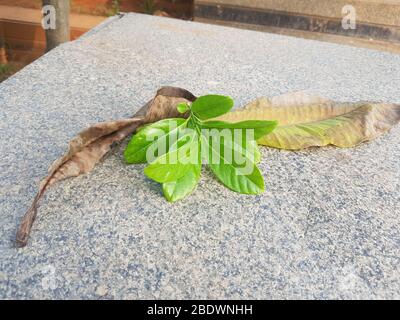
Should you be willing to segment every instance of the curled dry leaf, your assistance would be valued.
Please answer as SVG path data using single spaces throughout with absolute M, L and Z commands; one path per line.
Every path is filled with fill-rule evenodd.
M 28 210 L 23 218 L 17 233 L 16 241 L 18 246 L 22 247 L 27 244 L 28 239 L 32 225 L 36 217 L 38 203 L 49 186 L 68 177 L 74 177 L 91 171 L 95 166 L 111 148 L 113 144 L 119 142 L 137 129 L 141 125 L 167 118 L 180 117 L 184 116 L 177 111 L 176 105 L 183 102 L 193 102 L 196 97 L 188 91 L 180 88 L 170 87 L 164 87 L 158 90 L 154 98 L 142 107 L 132 118 L 105 122 L 96 124 L 82 131 L 70 141 L 68 151 L 60 158 L 55 161 L 49 169 L 49 173 L 40 184 L 38 192 L 35 197 L 31 206 Z
M 334 145 L 340 147 L 351 147 L 363 142 L 373 139 L 386 132 L 394 125 L 400 121 L 400 105 L 396 104 L 377 103 L 371 102 L 343 103 L 336 102 L 319 97 L 297 92 L 271 98 L 260 98 L 242 108 L 217 118 L 220 120 L 234 122 L 248 120 L 278 120 L 278 126 L 273 132 L 261 138 L 257 142 L 263 145 L 283 149 L 296 150 L 314 146 Z

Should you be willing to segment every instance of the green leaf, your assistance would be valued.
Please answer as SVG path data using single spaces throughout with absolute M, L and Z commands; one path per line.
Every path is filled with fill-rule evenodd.
M 142 128 L 132 139 L 125 151 L 125 158 L 132 163 L 149 161 L 149 165 L 144 170 L 145 175 L 151 179 L 162 184 L 164 196 L 169 202 L 174 202 L 183 198 L 192 192 L 196 187 L 201 175 L 202 157 L 206 158 L 211 169 L 218 179 L 226 186 L 236 192 L 247 194 L 258 194 L 264 191 L 264 181 L 261 173 L 255 164 L 259 162 L 261 157 L 256 140 L 269 134 L 277 125 L 277 121 L 255 120 L 250 120 L 231 123 L 217 120 L 203 121 L 223 115 L 231 110 L 233 103 L 232 99 L 225 96 L 209 95 L 198 98 L 190 105 L 186 103 L 179 103 L 176 108 L 181 113 L 190 112 L 190 116 L 187 120 L 181 119 L 171 119 L 179 125 L 172 128 L 168 119 Z M 158 151 L 158 142 L 164 142 L 165 150 Z M 158 154 L 154 161 L 147 158 L 154 153 Z M 171 135 L 176 139 L 171 142 L 165 143 L 166 138 L 170 138 Z M 150 138 L 155 135 L 159 136 L 155 140 Z M 158 133 L 163 130 L 161 135 Z
M 245 194 L 258 194 L 264 192 L 264 180 L 259 170 L 255 164 L 242 153 L 236 150 L 235 146 L 229 147 L 222 145 L 216 146 L 208 139 L 202 135 L 202 148 L 208 150 L 207 160 L 208 158 L 208 164 L 213 172 L 217 177 L 225 186 L 234 191 Z M 238 164 L 235 157 L 240 153 L 240 156 L 245 158 L 246 164 L 245 166 Z M 224 151 L 226 147 L 228 153 L 233 153 L 232 159 L 229 159 L 228 154 L 221 150 L 221 146 Z M 214 156 L 219 161 L 212 161 Z
M 169 164 L 167 163 L 159 163 L 155 162 L 145 168 L 144 172 L 146 176 L 155 181 L 161 183 L 172 182 L 177 180 L 184 176 L 190 168 L 190 165 L 184 165 L 180 163 Z M 173 155 L 170 152 L 169 155 Z
M 166 143 L 166 150 L 168 150 L 168 143 L 177 139 L 180 130 L 184 128 L 186 124 L 186 120 L 181 118 L 172 118 L 159 121 L 144 127 L 133 136 L 126 148 L 124 154 L 125 161 L 131 164 L 138 163 L 147 163 L 146 155 L 149 147 L 157 142 Z M 155 135 L 158 135 L 157 139 L 153 139 Z M 159 154 L 160 157 L 163 154 Z
M 228 112 L 232 109 L 234 103 L 232 99 L 228 96 L 214 95 L 206 95 L 198 98 L 192 103 L 191 110 L 196 116 L 202 120 L 213 118 L 220 116 Z
M 248 121 L 234 122 L 235 123 L 220 121 L 211 121 L 203 122 L 201 125 L 202 128 L 206 128 L 213 129 L 211 128 L 220 129 L 241 129 L 245 130 L 245 129 L 249 130 L 254 129 L 254 139 L 256 140 L 261 137 L 265 136 L 274 130 L 278 124 L 277 121 L 270 121 L 250 120 L 246 120 Z
M 174 202 L 179 200 L 185 197 L 194 191 L 197 184 L 200 179 L 201 173 L 201 162 L 198 164 L 193 164 L 184 176 L 177 180 L 172 182 L 163 183 L 162 187 L 165 198 L 170 202 Z
M 147 177 L 161 183 L 173 182 L 181 178 L 191 169 L 193 162 L 198 162 L 199 146 L 197 134 L 192 130 L 193 134 L 184 136 L 176 141 L 177 148 L 167 153 L 160 156 L 147 167 L 145 168 L 144 172 Z
M 183 114 L 189 110 L 190 108 L 188 104 L 189 103 L 181 103 L 177 105 L 177 109 L 179 113 Z

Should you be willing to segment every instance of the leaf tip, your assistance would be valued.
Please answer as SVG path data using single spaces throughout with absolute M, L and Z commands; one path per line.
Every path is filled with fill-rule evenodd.
M 188 104 L 189 103 L 179 103 L 176 108 L 177 108 L 178 112 L 182 114 L 186 113 L 190 108 Z

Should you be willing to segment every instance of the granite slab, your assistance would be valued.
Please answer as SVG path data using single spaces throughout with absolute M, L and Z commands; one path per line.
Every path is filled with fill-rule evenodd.
M 372 100 L 400 103 L 400 56 L 376 51 L 264 33 L 137 14 L 124 14 L 113 18 L 78 40 L 60 46 L 28 66 L 0 85 L 0 298 L 39 299 L 293 299 L 400 299 L 400 126 L 375 141 L 351 149 L 327 148 L 292 152 L 263 148 L 260 166 L 266 180 L 266 192 L 258 197 L 233 193 L 217 182 L 208 170 L 203 169 L 203 177 L 196 191 L 183 201 L 172 204 L 163 199 L 159 185 L 143 176 L 143 165 L 127 166 L 122 159 L 123 144 L 117 147 L 89 174 L 65 181 L 53 187 L 42 202 L 28 247 L 17 249 L 14 243 L 16 229 L 49 165 L 62 154 L 69 140 L 81 129 L 95 122 L 131 116 L 162 85 L 182 86 L 196 94 L 218 93 L 232 96 L 238 106 L 261 96 L 271 96 L 299 90 L 343 101 Z

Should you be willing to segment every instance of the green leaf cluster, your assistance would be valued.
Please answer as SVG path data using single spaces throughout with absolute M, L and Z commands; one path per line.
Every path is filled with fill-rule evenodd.
M 125 160 L 130 164 L 145 163 L 149 164 L 144 171 L 145 175 L 151 179 L 162 184 L 163 193 L 168 201 L 173 202 L 183 198 L 192 192 L 200 180 L 202 163 L 206 162 L 219 181 L 233 191 L 246 194 L 258 194 L 264 191 L 264 181 L 261 173 L 256 164 L 261 160 L 256 140 L 270 133 L 277 125 L 277 121 L 269 121 L 251 120 L 232 123 L 212 119 L 225 114 L 232 109 L 234 102 L 230 97 L 218 95 L 207 95 L 197 98 L 191 105 L 184 103 L 177 105 L 177 110 L 181 113 L 189 113 L 188 119 L 176 118 L 162 120 L 144 127 L 133 136 L 124 153 Z

